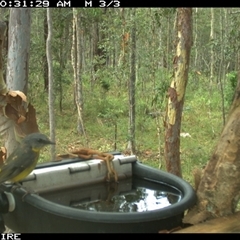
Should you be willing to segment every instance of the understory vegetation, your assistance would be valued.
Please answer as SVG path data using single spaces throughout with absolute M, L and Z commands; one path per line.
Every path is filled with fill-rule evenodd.
M 52 47 L 56 123 L 56 146 L 57 154 L 64 154 L 74 148 L 88 147 L 107 152 L 118 151 L 124 154 L 129 154 L 127 147 L 128 142 L 129 102 L 128 89 L 130 74 L 132 44 L 131 39 L 132 28 L 136 25 L 136 62 L 134 68 L 136 72 L 135 96 L 136 102 L 136 154 L 139 160 L 148 165 L 165 170 L 164 153 L 164 121 L 167 98 L 166 94 L 172 80 L 174 64 L 175 48 L 175 40 L 176 8 L 138 8 L 134 16 L 132 9 L 124 8 L 119 9 L 81 8 L 75 9 L 76 17 L 79 21 L 79 25 L 76 31 L 79 35 L 79 48 L 75 53 L 80 55 L 79 82 L 81 82 L 83 104 L 82 109 L 83 121 L 86 132 L 86 137 L 80 134 L 77 127 L 78 115 L 74 97 L 74 80 L 72 59 L 73 45 L 73 9 L 67 8 L 59 9 L 52 9 L 53 36 Z M 232 8 L 193 8 L 193 43 L 191 51 L 188 79 L 183 111 L 181 131 L 181 161 L 183 178 L 193 184 L 192 172 L 194 168 L 203 168 L 209 160 L 223 127 L 230 106 L 232 102 L 237 81 L 237 71 L 239 64 L 239 36 L 237 27 L 240 21 L 238 9 Z M 46 9 L 32 9 L 31 37 L 29 67 L 28 92 L 28 99 L 36 109 L 37 120 L 40 131 L 49 136 L 49 121 L 47 82 L 46 40 L 47 32 Z M 45 148 L 40 158 L 40 162 L 50 161 L 49 149 Z M 9 9 L 1 9 L 2 16 L 8 21 Z
M 56 100 L 56 130 L 57 154 L 65 153 L 73 148 L 89 147 L 103 151 L 118 151 L 124 154 L 128 154 L 126 150 L 128 138 L 128 96 L 126 91 L 120 89 L 116 86 L 111 85 L 111 87 L 107 92 L 98 86 L 91 87 L 87 79 L 84 84 L 84 121 L 87 134 L 87 139 L 78 134 L 76 126 L 77 118 L 77 111 L 73 106 L 73 101 L 72 86 L 65 90 L 65 94 L 63 98 L 63 108 L 60 112 L 58 104 Z M 200 76 L 196 86 L 196 79 L 190 77 L 186 93 L 182 119 L 181 142 L 181 157 L 183 176 L 184 179 L 192 183 L 192 172 L 195 167 L 202 168 L 207 164 L 223 126 L 221 103 L 221 95 L 216 83 L 210 96 L 207 77 Z M 164 154 L 164 112 L 166 104 L 166 95 L 165 91 L 156 93 L 162 102 L 161 106 L 154 106 L 154 89 L 151 90 L 151 84 L 144 86 L 145 97 L 138 92 L 136 107 L 137 111 L 136 122 L 136 136 L 137 156 L 139 160 L 146 164 L 156 168 L 165 169 Z M 30 88 L 30 100 L 36 108 L 38 123 L 41 131 L 48 134 L 49 123 L 48 120 L 47 93 L 41 90 L 42 86 L 39 85 L 39 91 Z M 48 161 L 48 149 L 45 149 L 43 153 L 40 161 Z M 231 83 L 229 80 L 229 90 L 232 94 L 229 101 L 225 101 L 227 110 L 234 92 L 231 88 Z M 155 117 L 150 113 L 154 113 L 158 116 Z

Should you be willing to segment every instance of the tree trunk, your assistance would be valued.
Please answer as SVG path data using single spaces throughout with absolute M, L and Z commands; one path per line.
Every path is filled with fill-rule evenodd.
M 6 93 L 6 85 L 4 81 L 3 72 L 4 72 L 3 69 L 3 50 L 5 39 L 5 35 L 7 27 L 5 22 L 1 21 L 0 22 L 0 93 L 2 94 Z
M 83 98 L 82 87 L 81 70 L 82 72 L 81 65 L 81 55 L 82 57 L 81 50 L 82 52 L 81 45 L 81 38 L 80 29 L 81 31 L 80 24 L 80 16 L 78 13 L 77 9 L 73 8 L 73 36 L 72 57 L 72 63 L 74 74 L 74 83 L 75 99 L 75 103 L 77 107 L 78 115 L 78 120 L 77 129 L 80 134 L 85 136 L 85 140 L 87 141 L 87 138 L 85 130 L 82 116 L 83 106 Z
M 166 117 L 165 126 L 165 155 L 166 165 L 167 171 L 180 177 L 182 176 L 181 170 L 180 157 L 180 133 L 182 112 L 184 101 L 185 91 L 187 83 L 188 77 L 189 60 L 191 47 L 192 43 L 192 8 L 178 8 L 177 13 L 177 29 L 176 54 L 174 58 L 174 74 L 172 83 L 168 90 L 168 101 Z
M 224 126 L 226 121 L 225 116 L 225 104 L 224 85 L 224 80 L 226 73 L 226 69 L 224 49 L 226 45 L 225 41 L 224 28 L 225 30 L 224 21 L 224 14 L 222 9 L 220 9 L 220 17 L 219 21 L 220 25 L 221 41 L 220 58 L 220 62 L 218 72 L 218 79 L 217 81 L 220 87 L 221 100 L 222 116 L 223 122 L 223 126 Z
M 235 94 L 233 103 L 231 107 L 227 121 L 224 127 L 215 150 L 210 160 L 205 168 L 197 191 L 198 201 L 196 207 L 189 212 L 184 221 L 193 224 L 213 218 L 228 215 L 234 213 L 240 197 L 239 193 L 240 191 L 240 70 L 238 73 L 238 83 Z
M 172 24 L 170 24 L 170 20 L 171 18 L 170 13 L 168 13 L 167 18 L 167 47 L 165 57 L 164 55 L 165 59 L 166 65 L 164 63 L 164 67 L 165 67 L 170 71 L 169 57 L 171 56 L 170 46 L 171 30 Z
M 7 27 L 5 22 L 1 21 L 0 22 L 0 94 L 3 95 L 7 93 L 7 87 L 4 80 L 4 74 L 3 76 L 4 71 L 3 70 L 4 66 L 3 61 L 3 51 L 4 43 L 6 36 L 6 31 Z M 2 111 L 0 111 L 0 133 L 1 135 L 5 135 L 8 131 L 9 128 L 11 128 L 11 122 L 6 120 L 6 118 L 4 115 Z M 0 161 L 2 160 L 1 158 Z
M 121 46 L 121 50 L 118 63 L 119 67 L 121 65 L 126 66 L 127 62 L 126 60 L 128 55 L 128 51 L 129 47 L 128 48 L 129 40 L 129 33 L 126 29 L 126 20 L 124 8 L 121 8 L 120 10 L 121 14 L 122 26 L 122 35 Z M 121 83 L 120 81 L 120 85 L 121 87 Z
M 8 39 L 9 41 L 8 62 L 7 67 L 7 87 L 12 90 L 19 90 L 27 94 L 28 72 L 29 59 L 30 41 L 30 21 L 31 23 L 30 15 L 31 11 L 30 9 L 22 8 L 17 9 L 11 8 L 10 10 L 9 33 L 8 31 L 9 37 Z
M 48 64 L 47 60 L 46 51 L 43 56 L 43 70 L 44 86 L 44 90 L 47 91 L 48 91 Z M 48 35 L 48 29 L 47 16 L 45 10 L 44 12 L 44 19 L 43 23 L 44 33 L 43 31 L 44 39 L 44 46 L 46 50 L 47 37 Z
M 214 77 L 214 44 L 213 46 L 214 40 L 214 36 L 215 38 L 214 33 L 214 8 L 211 8 L 211 26 L 210 37 L 211 47 L 210 54 L 211 52 L 210 67 L 210 95 L 211 95 L 213 79 Z
M 128 148 L 131 152 L 131 154 L 135 154 L 136 149 L 135 142 L 135 92 L 136 72 L 136 32 L 135 13 L 136 9 L 132 9 L 132 25 L 133 23 L 131 34 L 131 62 L 130 69 L 129 90 L 129 123 L 128 136 L 129 134 Z
M 3 70 L 2 51 L 5 39 L 6 29 L 6 24 L 0 21 L 0 89 L 1 97 L 0 120 L 0 135 L 3 136 L 5 135 L 7 139 L 6 145 L 8 149 L 0 149 L 0 161 L 3 161 L 17 146 L 22 137 L 34 132 L 39 132 L 36 120 L 35 110 L 32 105 L 27 102 L 26 96 L 23 92 L 19 91 L 8 90 L 4 81 L 3 76 Z M 16 59 L 11 59 L 13 62 L 8 63 L 15 65 L 14 61 L 26 61 L 26 59 L 21 59 L 22 56 L 16 55 Z M 21 40 L 22 42 L 24 38 L 20 38 L 17 43 L 21 44 Z M 17 75 L 13 71 L 12 73 L 7 73 L 10 74 Z M 21 31 L 20 29 L 24 29 L 24 25 L 23 27 L 18 29 Z M 29 23 L 27 27 L 31 26 L 29 21 Z M 30 36 L 25 35 L 29 38 Z M 11 39 L 16 39 L 15 37 Z
M 31 14 L 31 9 L 25 8 L 10 8 L 10 15 L 8 35 L 9 47 L 8 51 L 7 72 L 6 78 L 7 88 L 10 90 L 17 90 L 21 91 L 25 94 L 27 94 L 28 75 L 29 63 L 30 38 Z M 8 156 L 18 145 L 15 136 L 13 127 L 10 127 L 6 135 L 6 142 L 5 144 L 8 151 Z
M 194 43 L 195 51 L 194 66 L 195 70 L 198 70 L 198 65 L 199 67 L 198 60 L 198 46 L 197 48 L 198 44 L 198 8 L 195 8 L 195 30 Z
M 93 56 L 95 61 L 94 64 L 93 68 L 96 73 L 97 71 L 97 70 L 102 68 L 102 67 L 106 65 L 106 49 L 105 51 L 103 44 L 101 47 L 100 45 L 101 41 L 102 41 L 106 38 L 105 33 L 105 26 L 100 26 L 99 21 L 100 21 L 105 18 L 107 18 L 107 8 L 103 9 L 102 10 L 102 15 L 101 17 L 96 19 L 94 25 L 95 26 L 94 41 Z
M 54 87 L 53 72 L 52 53 L 51 49 L 52 35 L 53 28 L 52 25 L 52 21 L 51 10 L 49 7 L 47 10 L 47 16 L 48 32 L 46 46 L 46 51 L 48 66 L 48 82 L 49 80 L 48 87 L 49 107 L 49 119 L 50 137 L 51 141 L 55 142 L 55 123 L 54 104 Z M 55 160 L 56 152 L 55 145 L 51 145 L 51 159 L 54 160 Z

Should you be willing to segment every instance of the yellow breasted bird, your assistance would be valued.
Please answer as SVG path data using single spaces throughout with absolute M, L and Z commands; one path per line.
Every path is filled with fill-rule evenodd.
M 5 161 L 4 163 L 0 164 L 0 184 L 6 181 L 10 181 L 14 183 L 20 181 L 30 174 L 33 170 L 37 164 L 39 157 L 41 148 L 42 149 L 45 145 L 56 144 L 50 141 L 44 134 L 38 133 L 32 133 L 23 138 L 20 144 L 10 155 Z

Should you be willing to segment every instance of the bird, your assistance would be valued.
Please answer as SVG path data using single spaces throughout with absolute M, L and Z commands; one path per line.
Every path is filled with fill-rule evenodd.
M 40 150 L 44 147 L 51 144 L 56 144 L 49 140 L 47 136 L 41 133 L 32 133 L 23 138 L 19 145 L 0 166 L 0 184 L 5 183 L 3 182 L 9 181 L 12 183 L 17 183 L 22 180 L 31 173 L 36 166 L 40 155 Z

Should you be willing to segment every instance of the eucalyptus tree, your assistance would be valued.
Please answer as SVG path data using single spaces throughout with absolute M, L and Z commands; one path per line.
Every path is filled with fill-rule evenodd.
M 29 58 L 30 42 L 31 15 L 31 9 L 27 8 L 11 8 L 10 11 L 9 21 L 8 38 L 8 51 L 7 70 L 6 79 L 7 89 L 12 90 L 17 90 L 21 91 L 27 95 L 28 83 Z M 18 145 L 14 131 L 13 127 L 8 130 L 7 138 L 5 145 L 8 150 L 8 154 L 12 152 Z
M 52 12 L 51 8 L 49 8 L 45 11 L 47 11 L 47 18 L 48 32 L 46 44 L 46 51 L 48 66 L 48 92 L 49 118 L 50 140 L 51 139 L 54 143 L 55 141 L 55 122 L 54 103 L 54 83 L 53 68 L 52 49 L 51 45 L 52 43 L 53 34 L 52 17 Z M 55 145 L 51 145 L 51 159 L 54 160 L 56 155 Z
M 240 178 L 240 155 L 239 151 L 240 147 L 240 122 L 239 118 L 240 114 L 240 73 L 238 68 L 238 81 L 233 102 L 229 111 L 227 120 L 214 151 L 202 174 L 197 190 L 198 201 L 196 207 L 191 210 L 186 216 L 184 221 L 193 224 L 217 217 L 230 215 L 236 211 L 239 200 L 240 184 L 239 180 Z
M 168 98 L 166 118 L 165 125 L 165 155 L 166 165 L 167 171 L 181 177 L 182 175 L 181 169 L 180 154 L 180 133 L 182 114 L 183 107 L 186 87 L 187 85 L 189 66 L 191 46 L 192 46 L 192 8 L 177 8 L 177 15 L 176 32 L 177 36 L 176 45 L 176 53 L 174 58 L 173 67 L 174 69 L 172 82 L 168 90 Z
M 73 8 L 73 22 L 72 43 L 73 41 L 72 48 L 72 54 L 71 52 L 72 60 L 72 64 L 74 75 L 74 87 L 75 103 L 77 107 L 78 119 L 77 127 L 78 133 L 85 136 L 86 141 L 87 139 L 86 132 L 85 132 L 83 119 L 82 115 L 83 109 L 83 100 L 82 79 L 82 66 L 81 62 L 82 60 L 81 56 L 82 56 L 81 52 L 83 51 L 82 44 L 81 23 L 81 15 L 79 11 L 75 8 Z
M 131 152 L 131 154 L 135 154 L 136 149 L 135 128 L 136 107 L 135 91 L 136 91 L 135 87 L 136 77 L 136 34 L 137 28 L 136 30 L 135 13 L 136 9 L 132 8 L 134 9 L 131 9 L 132 20 L 131 39 L 131 59 L 129 83 L 128 85 L 129 91 L 129 117 L 128 134 L 129 138 L 128 143 L 128 148 Z

